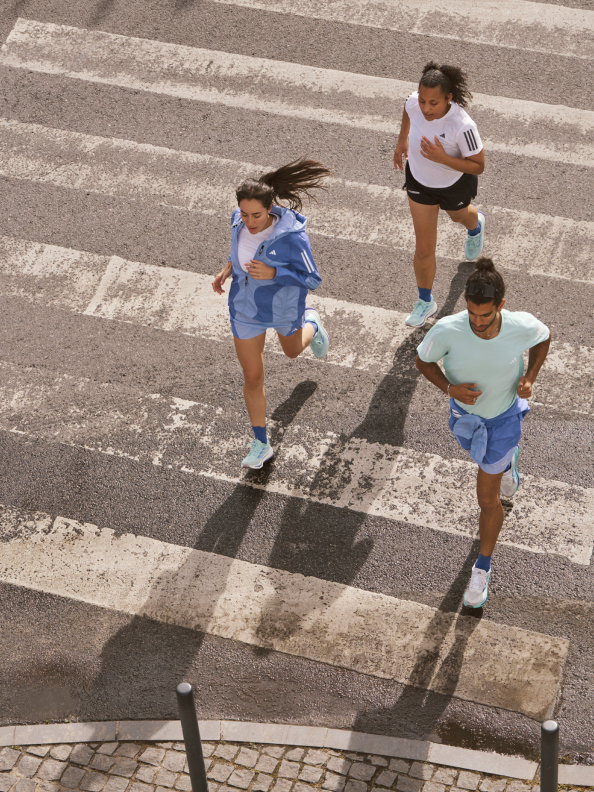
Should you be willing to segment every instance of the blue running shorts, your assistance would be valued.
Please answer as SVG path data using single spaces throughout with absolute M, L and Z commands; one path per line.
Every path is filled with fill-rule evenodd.
M 234 337 L 239 339 L 246 340 L 254 338 L 266 332 L 267 329 L 272 329 L 283 336 L 289 336 L 293 334 L 303 325 L 303 318 L 296 320 L 291 324 L 268 324 L 256 322 L 245 318 L 237 314 L 235 318 L 230 317 L 231 328 Z

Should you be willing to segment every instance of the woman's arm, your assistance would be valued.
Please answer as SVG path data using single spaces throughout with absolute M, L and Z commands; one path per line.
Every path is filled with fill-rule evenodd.
M 212 285 L 214 291 L 219 294 L 223 294 L 224 290 L 222 286 L 231 274 L 232 270 L 232 262 L 228 261 L 227 265 L 225 267 L 213 280 Z
M 408 157 L 408 138 L 410 130 L 410 117 L 409 117 L 405 107 L 403 111 L 401 126 L 396 148 L 394 154 L 394 165 L 396 169 L 404 170 L 405 164 Z
M 424 157 L 430 160 L 447 166 L 456 171 L 473 175 L 481 175 L 484 171 L 485 163 L 484 150 L 482 150 L 475 155 L 465 158 L 453 157 L 447 154 L 437 136 L 434 139 L 436 143 L 431 143 L 428 138 L 424 137 L 421 140 L 421 152 Z

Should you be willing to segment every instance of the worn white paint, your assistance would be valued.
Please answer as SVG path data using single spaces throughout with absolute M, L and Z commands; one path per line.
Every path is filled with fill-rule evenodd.
M 545 719 L 555 705 L 569 641 L 484 620 L 479 620 L 339 584 L 129 534 L 117 535 L 113 530 L 49 515 L 23 515 L 4 507 L 0 517 L 0 530 L 11 532 L 0 557 L 0 581 L 122 612 L 149 618 L 251 645 L 314 660 L 492 706 L 516 711 L 533 718 Z
M 7 237 L 0 237 L 0 295 L 15 296 L 93 316 L 187 334 L 213 341 L 227 340 L 230 333 L 226 298 L 214 294 L 211 286 L 212 276 L 166 267 L 150 265 Z M 324 363 L 363 370 L 373 373 L 386 373 L 410 356 L 423 335 L 404 325 L 405 313 L 323 297 L 311 294 L 309 303 L 317 308 L 331 336 L 331 345 Z M 579 413 L 594 414 L 594 348 L 554 342 L 535 389 L 534 402 Z M 279 345 L 269 343 L 268 349 L 282 355 Z M 314 358 L 308 349 L 304 356 Z
M 208 215 L 227 216 L 234 207 L 234 187 L 246 176 L 262 173 L 264 166 L 112 138 L 104 138 L 0 118 L 0 175 L 131 200 L 149 200 L 161 205 Z M 594 242 L 594 223 L 491 206 L 486 213 L 489 251 L 501 267 L 577 281 L 594 282 L 594 264 L 591 253 Z M 310 232 L 328 237 L 410 251 L 414 244 L 414 234 L 406 197 L 402 190 L 333 178 L 327 180 L 328 190 L 319 205 L 313 203 L 307 207 Z M 459 260 L 463 253 L 464 233 L 447 218 L 442 218 L 437 249 L 438 255 Z
M 395 138 L 399 131 L 402 104 L 417 85 L 409 82 L 173 44 L 19 18 L 0 52 L 0 63 L 12 67 L 171 96 L 304 120 L 384 133 Z M 591 142 L 594 129 L 594 111 L 475 93 L 471 111 L 480 128 L 486 150 L 508 153 L 567 163 L 594 166 L 594 147 Z
M 283 0 L 213 0 L 216 2 L 266 11 L 327 20 L 335 22 L 393 30 L 430 37 L 446 38 L 467 42 L 588 59 L 594 58 L 594 12 L 565 6 L 518 0 L 484 0 L 480 5 L 480 15 L 477 19 L 477 7 L 474 0 L 300 0 L 299 4 Z
M 268 422 L 276 458 L 263 478 L 241 470 L 240 463 L 246 452 L 247 429 L 242 404 L 225 404 L 224 408 L 158 394 L 146 394 L 130 388 L 3 362 L 0 366 L 0 429 L 7 431 L 181 471 L 247 485 L 270 492 L 378 516 L 434 530 L 470 537 L 477 535 L 478 511 L 475 492 L 476 464 L 415 451 L 337 434 L 331 427 L 315 428 L 306 410 L 301 412 L 301 423 L 284 427 Z M 589 564 L 594 540 L 594 490 L 524 475 L 513 509 L 506 519 L 500 542 L 532 552 L 562 555 L 579 564 Z

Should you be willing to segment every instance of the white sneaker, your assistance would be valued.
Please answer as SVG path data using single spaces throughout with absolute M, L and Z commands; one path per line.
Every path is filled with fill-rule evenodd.
M 480 569 L 473 565 L 471 579 L 463 597 L 463 605 L 467 607 L 478 608 L 482 607 L 485 603 L 488 597 L 488 590 L 491 574 L 491 570 L 487 571 Z
M 415 304 L 411 313 L 405 320 L 405 325 L 413 327 L 422 327 L 429 318 L 437 313 L 438 309 L 437 303 L 433 299 L 429 302 L 418 299 Z
M 472 261 L 478 258 L 483 251 L 484 243 L 484 239 L 485 217 L 483 213 L 479 211 L 478 213 L 480 232 L 472 237 L 468 232 L 465 244 L 465 256 L 467 260 Z
M 520 478 L 517 467 L 517 462 L 519 454 L 519 447 L 517 447 L 511 461 L 510 469 L 503 474 L 500 486 L 500 496 L 506 499 L 511 499 L 517 491 L 520 485 Z

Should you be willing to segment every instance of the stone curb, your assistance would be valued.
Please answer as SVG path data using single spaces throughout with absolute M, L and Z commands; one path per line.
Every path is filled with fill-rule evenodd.
M 534 779 L 539 764 L 522 758 L 467 749 L 424 741 L 420 741 L 321 727 L 216 720 L 199 722 L 201 737 L 204 741 L 221 741 L 269 744 L 356 751 L 390 757 L 431 763 L 488 774 L 529 781 Z M 0 727 L 0 746 L 120 741 L 183 741 L 180 721 L 112 721 L 82 723 L 23 725 Z M 594 787 L 594 766 L 559 765 L 559 784 Z

